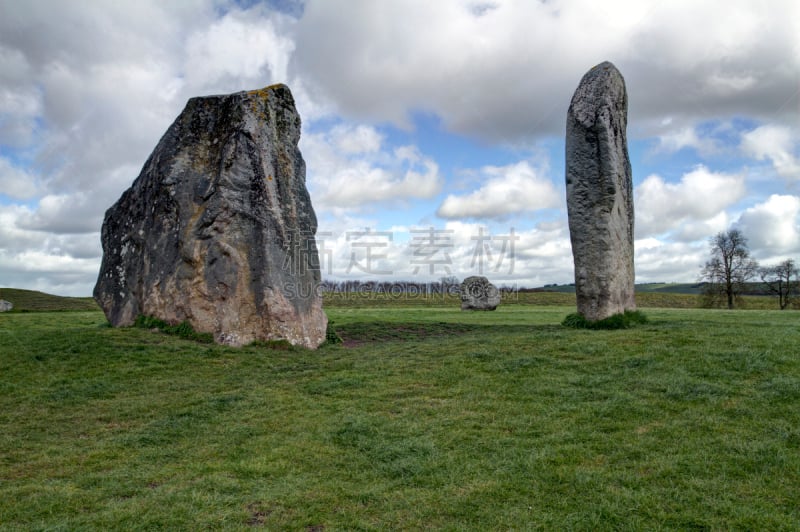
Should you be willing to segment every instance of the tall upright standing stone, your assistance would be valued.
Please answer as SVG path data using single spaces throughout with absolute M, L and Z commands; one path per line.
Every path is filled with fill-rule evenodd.
M 276 85 L 259 90 L 218 96 L 192 98 L 161 139 L 131 187 L 106 213 L 101 236 L 104 254 L 94 296 L 113 326 L 131 325 L 139 315 L 152 316 L 173 324 L 187 321 L 196 331 L 212 333 L 217 342 L 237 346 L 257 340 L 284 340 L 313 349 L 325 340 L 327 319 L 321 305 L 319 256 L 315 240 L 317 221 L 305 183 L 305 164 L 298 147 L 301 125 L 289 87 Z
M 627 94 L 623 77 L 613 64 L 605 62 L 594 67 L 584 75 L 572 98 L 567 115 L 566 134 L 566 181 L 568 216 L 574 263 L 578 312 L 588 320 L 595 321 L 635 308 L 634 287 L 634 216 L 631 169 L 626 142 L 627 110 Z

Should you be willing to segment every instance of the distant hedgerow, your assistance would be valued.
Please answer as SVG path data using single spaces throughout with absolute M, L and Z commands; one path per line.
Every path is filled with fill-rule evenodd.
M 562 326 L 579 329 L 602 329 L 609 330 L 630 328 L 638 324 L 643 324 L 648 322 L 646 315 L 640 311 L 627 310 L 623 313 L 616 314 L 602 320 L 594 321 L 589 321 L 581 313 L 573 313 L 566 316 L 562 322 Z
M 202 333 L 195 331 L 191 325 L 186 320 L 176 325 L 171 325 L 160 319 L 150 316 L 138 315 L 134 323 L 135 327 L 150 329 L 158 329 L 164 333 L 178 336 L 182 338 L 192 340 L 203 343 L 213 343 L 213 335 L 209 333 Z

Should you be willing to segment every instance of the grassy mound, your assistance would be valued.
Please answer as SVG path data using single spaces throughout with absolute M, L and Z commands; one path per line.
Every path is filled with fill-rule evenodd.
M 8 301 L 13 304 L 12 312 L 88 311 L 99 310 L 98 306 L 94 300 L 90 297 L 66 297 L 48 294 L 38 291 L 9 288 L 0 288 L 0 299 Z

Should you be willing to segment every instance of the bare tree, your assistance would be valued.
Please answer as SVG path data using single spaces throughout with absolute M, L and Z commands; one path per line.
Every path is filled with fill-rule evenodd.
M 784 310 L 798 293 L 798 270 L 793 259 L 786 259 L 777 265 L 763 268 L 760 269 L 760 276 L 766 287 L 770 292 L 778 296 L 780 309 Z
M 707 261 L 701 271 L 701 278 L 707 283 L 704 292 L 707 302 L 713 306 L 725 300 L 728 309 L 734 309 L 734 302 L 746 291 L 748 281 L 758 273 L 758 263 L 751 258 L 746 238 L 739 229 L 730 229 L 716 235 L 710 239 L 711 260 Z

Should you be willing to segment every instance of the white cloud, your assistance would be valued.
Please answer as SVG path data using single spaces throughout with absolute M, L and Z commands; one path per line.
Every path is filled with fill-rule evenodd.
M 90 294 L 100 265 L 100 259 L 74 258 L 68 255 L 38 251 L 26 251 L 11 254 L 0 248 L 0 269 L 4 274 L 3 278 L 4 286 L 23 287 L 31 289 L 39 289 L 62 295 L 85 296 Z
M 58 234 L 91 233 L 98 231 L 103 219 L 102 214 L 98 213 L 87 217 L 88 212 L 94 211 L 90 206 L 94 199 L 84 193 L 73 193 L 75 194 L 47 195 L 41 198 L 36 211 L 20 217 L 15 224 L 22 229 L 48 232 Z
M 31 217 L 33 213 L 26 207 L 4 206 L 0 212 L 0 285 L 21 288 L 36 289 L 63 295 L 85 296 L 91 293 L 99 269 L 101 253 L 99 232 L 75 235 L 54 234 L 24 228 L 20 222 Z
M 504 167 L 488 166 L 482 168 L 481 172 L 486 181 L 479 189 L 462 196 L 448 195 L 437 210 L 437 215 L 444 218 L 502 218 L 511 214 L 555 207 L 559 206 L 559 197 L 552 182 L 539 174 L 526 160 Z
M 776 260 L 786 258 L 782 255 L 793 255 L 800 252 L 800 197 L 788 195 L 772 195 L 765 202 L 757 204 L 745 210 L 739 219 L 737 225 L 748 239 L 751 250 L 762 259 L 775 258 Z
M 639 238 L 661 234 L 670 231 L 684 232 L 690 240 L 698 237 L 697 231 L 692 230 L 693 226 L 701 228 L 701 232 L 706 232 L 713 226 L 727 222 L 723 211 L 743 197 L 746 192 L 744 176 L 713 172 L 699 164 L 695 169 L 684 175 L 679 183 L 668 183 L 656 175 L 649 176 L 635 189 L 636 233 Z
M 34 246 L 40 245 L 43 239 L 41 234 L 35 232 L 30 230 L 22 230 L 17 225 L 17 220 L 22 217 L 31 215 L 31 211 L 26 207 L 10 205 L 0 209 L 0 249 L 10 253 L 22 249 L 28 249 Z
M 718 149 L 717 142 L 712 138 L 703 138 L 699 136 L 695 127 L 691 126 L 683 126 L 669 131 L 659 136 L 656 151 L 671 154 L 685 148 L 690 148 L 695 150 L 702 155 L 707 155 L 713 153 Z
M 34 197 L 37 193 L 39 189 L 36 176 L 24 169 L 13 165 L 7 158 L 0 157 L 0 194 L 15 199 L 25 200 Z
M 333 100 L 341 113 L 359 120 L 389 121 L 408 126 L 410 112 L 421 109 L 437 113 L 451 130 L 485 138 L 515 141 L 542 135 L 563 135 L 563 120 L 570 97 L 584 72 L 602 60 L 612 60 L 625 76 L 630 96 L 631 115 L 641 125 L 671 115 L 678 121 L 716 118 L 733 114 L 772 116 L 788 101 L 797 101 L 796 73 L 800 65 L 796 39 L 800 4 L 791 0 L 775 1 L 768 10 L 749 0 L 698 3 L 691 0 L 648 2 L 574 0 L 570 2 L 498 2 L 493 9 L 478 10 L 458 0 L 373 2 L 366 0 L 349 2 L 347 10 L 328 0 L 309 0 L 297 28 L 296 63 L 319 97 Z
M 337 125 L 330 133 L 330 137 L 337 149 L 346 154 L 351 155 L 365 153 L 374 153 L 379 151 L 384 137 L 373 127 L 362 125 L 355 126 L 349 125 Z
M 686 243 L 680 242 L 671 242 L 653 238 L 636 239 L 634 246 L 636 278 L 636 283 L 655 282 L 694 282 L 698 280 L 700 269 L 707 258 L 707 250 L 706 239 L 699 242 Z
M 743 75 L 714 73 L 705 79 L 705 86 L 710 93 L 722 96 L 727 96 L 745 91 L 753 87 L 757 81 L 755 77 L 751 75 Z
M 41 110 L 41 95 L 31 82 L 31 68 L 25 56 L 18 50 L 9 48 L 0 44 L 0 144 L 15 146 L 24 146 L 31 142 L 33 133 L 36 127 L 35 118 Z
M 0 45 L 0 75 L 0 79 L 4 84 L 9 83 L 13 83 L 16 81 L 25 81 L 30 75 L 30 66 L 25 56 L 21 51 Z M 5 112 L 5 108 L 0 108 Z
M 769 159 L 780 176 L 791 178 L 800 179 L 800 158 L 796 155 L 798 151 L 796 137 L 790 128 L 772 124 L 767 124 L 759 127 L 742 135 L 741 149 L 747 154 L 759 160 Z
M 259 77 L 263 80 L 258 86 L 275 83 L 288 83 L 288 63 L 294 48 L 294 42 L 275 27 L 276 23 L 269 18 L 253 17 L 251 13 L 232 11 L 206 29 L 198 30 L 187 39 L 187 51 L 186 70 L 189 84 L 195 86 L 218 87 L 221 79 L 224 86 L 230 86 L 231 79 L 249 82 Z M 285 23 L 290 19 L 275 16 Z
M 301 138 L 301 147 L 307 163 L 309 186 L 318 208 L 339 210 L 373 208 L 380 202 L 400 202 L 410 199 L 425 199 L 433 197 L 441 190 L 443 181 L 435 161 L 423 155 L 414 146 L 400 146 L 390 151 L 382 150 L 382 137 L 374 128 L 362 125 L 356 127 L 339 125 L 325 133 L 307 134 Z

